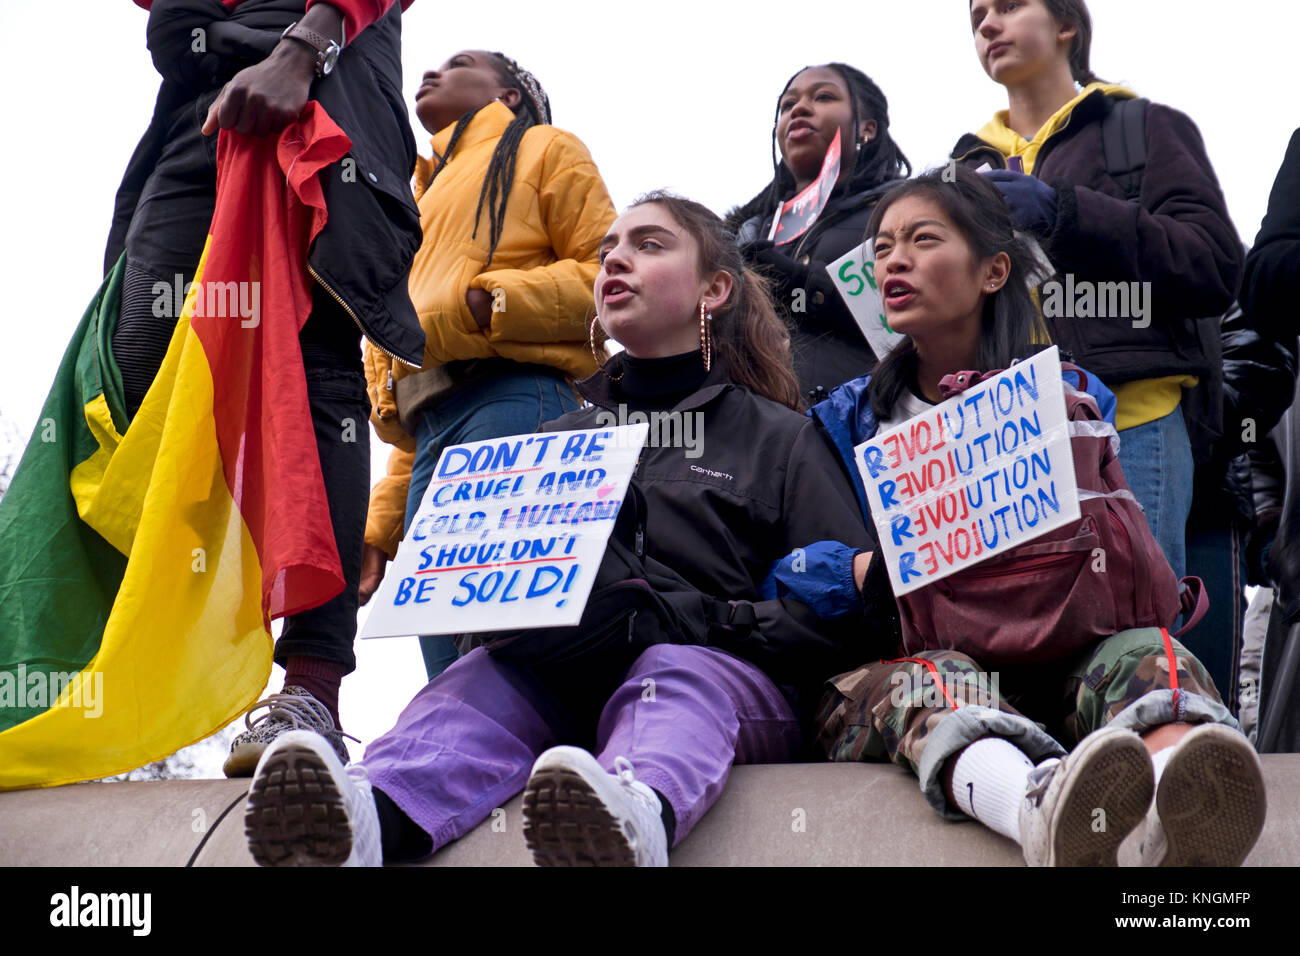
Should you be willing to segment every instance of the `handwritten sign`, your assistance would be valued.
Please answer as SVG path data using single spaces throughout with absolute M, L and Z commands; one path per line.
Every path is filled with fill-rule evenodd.
M 445 634 L 574 625 L 579 622 L 649 427 L 645 423 L 618 427 L 508 437 L 449 447 L 442 453 L 420 507 L 374 600 L 363 637 Z
M 827 204 L 839 176 L 841 160 L 841 137 L 838 129 L 824 157 L 822 168 L 817 179 L 797 195 L 780 206 L 774 216 L 768 239 L 779 245 L 795 241 L 813 225 Z
M 856 447 L 855 453 L 896 597 L 1007 551 L 1079 518 L 1080 510 L 1067 422 L 1058 348 L 1052 347 Z
M 905 337 L 890 328 L 884 313 L 882 296 L 879 291 L 874 272 L 874 241 L 868 240 L 826 267 L 833 283 L 861 329 L 877 359 L 882 359 Z

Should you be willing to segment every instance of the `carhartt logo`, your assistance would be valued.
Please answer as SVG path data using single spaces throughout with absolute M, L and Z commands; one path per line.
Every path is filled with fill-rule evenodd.
M 51 897 L 52 909 L 49 922 L 56 927 L 131 927 L 135 936 L 148 936 L 151 931 L 151 893 L 81 893 L 75 884 L 68 893 L 58 893 Z
M 716 471 L 691 464 L 690 469 L 693 472 L 702 474 L 712 478 L 721 478 L 730 481 L 734 480 L 733 476 L 728 473 Z

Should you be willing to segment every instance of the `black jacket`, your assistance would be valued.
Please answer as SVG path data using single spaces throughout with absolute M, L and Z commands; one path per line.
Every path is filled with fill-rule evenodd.
M 826 623 L 802 603 L 789 599 L 763 600 L 759 588 L 775 562 L 797 548 L 830 539 L 868 551 L 874 547 L 859 510 L 854 491 L 838 459 L 811 419 L 735 385 L 716 364 L 700 388 L 673 406 L 672 413 L 701 415 L 699 458 L 686 457 L 690 448 L 656 447 L 654 425 L 637 465 L 636 478 L 646 498 L 646 553 L 676 571 L 692 585 L 715 599 L 751 603 L 758 623 L 751 638 L 724 648 L 759 665 L 776 683 L 797 688 L 803 701 L 823 680 L 870 658 L 860 618 Z M 600 413 L 630 403 L 602 371 L 577 386 L 591 405 L 544 425 L 545 430 L 584 429 L 608 424 Z M 621 357 L 616 355 L 606 367 L 616 376 Z
M 1300 751 L 1300 707 L 1295 706 L 1295 689 L 1300 681 L 1288 652 L 1293 639 L 1292 626 L 1300 621 L 1300 476 L 1300 420 L 1294 405 L 1269 437 L 1276 447 L 1262 446 L 1251 451 L 1253 484 L 1256 497 L 1256 539 L 1250 550 L 1252 557 L 1272 540 L 1264 571 L 1278 593 L 1262 663 L 1261 748 L 1276 752 Z M 1295 131 L 1270 195 L 1268 209 L 1247 260 L 1240 302 L 1261 334 L 1295 348 L 1300 319 L 1296 313 L 1296 295 L 1300 290 L 1300 130 Z M 1292 687 L 1289 701 L 1282 687 Z
M 401 94 L 401 8 L 395 1 L 387 14 L 360 33 L 342 52 L 332 73 L 313 82 L 311 94 L 353 142 L 349 155 L 320 175 L 328 212 L 328 222 L 309 250 L 308 264 L 319 282 L 341 302 L 374 345 L 417 367 L 423 359 L 425 337 L 406 290 L 410 266 L 423 237 L 410 187 L 417 152 Z M 266 57 L 286 26 L 303 15 L 306 0 L 255 0 L 229 11 L 220 0 L 154 0 L 147 33 L 150 52 L 163 80 L 151 123 L 132 156 L 117 195 L 105 259 L 106 272 L 120 257 L 141 191 L 166 145 L 168 116 L 225 83 L 241 69 Z M 205 53 L 194 53 L 194 29 L 204 30 Z
M 1146 114 L 1147 163 L 1137 203 L 1126 201 L 1122 188 L 1106 169 L 1101 131 L 1102 121 L 1115 102 L 1099 89 L 1077 104 L 1068 123 L 1041 146 L 1032 174 L 1058 190 L 1058 212 L 1052 231 L 1043 241 L 1043 248 L 1061 275 L 1073 274 L 1076 283 L 1151 282 L 1150 326 L 1136 329 L 1130 318 L 1047 319 L 1054 340 L 1079 363 L 1111 385 L 1176 374 L 1217 376 L 1220 363 L 1218 319 L 1235 298 L 1241 274 L 1243 251 L 1197 127 L 1185 114 L 1153 103 Z M 951 156 L 965 164 L 1007 168 L 1000 151 L 969 133 L 958 142 Z
M 791 246 L 777 247 L 795 261 L 797 272 L 768 267 L 761 270 L 773 283 L 773 298 L 791 328 L 794 365 L 805 398 L 811 405 L 837 386 L 872 370 L 877 359 L 854 318 L 824 268 L 863 242 L 868 221 L 880 196 L 897 182 L 893 182 L 855 193 L 834 192 L 813 227 Z M 776 209 L 768 210 L 743 222 L 737 230 L 737 241 L 743 249 L 765 238 Z M 804 289 L 804 312 L 792 312 L 795 289 Z

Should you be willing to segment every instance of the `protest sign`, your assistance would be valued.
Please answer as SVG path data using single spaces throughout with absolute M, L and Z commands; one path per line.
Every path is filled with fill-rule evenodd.
M 579 622 L 649 427 L 645 423 L 618 427 L 506 437 L 445 448 L 420 507 L 374 600 L 362 637 L 447 634 L 574 625 Z
M 877 359 L 882 359 L 905 337 L 891 330 L 884 315 L 883 302 L 875 277 L 873 242 L 868 240 L 826 267 L 833 283 L 862 331 Z
M 1079 518 L 1080 513 L 1058 350 L 1055 346 L 857 446 L 854 451 L 896 597 L 1014 548 Z
M 840 131 L 837 131 L 824 157 L 822 168 L 817 179 L 797 195 L 780 206 L 774 216 L 768 239 L 779 245 L 795 241 L 812 226 L 826 205 L 838 179 L 840 170 L 841 144 Z

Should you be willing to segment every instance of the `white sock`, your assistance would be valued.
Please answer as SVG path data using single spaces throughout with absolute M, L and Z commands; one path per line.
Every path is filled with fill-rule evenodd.
M 1171 746 L 1164 748 L 1151 755 L 1154 773 L 1155 781 L 1158 785 L 1162 774 L 1175 746 Z
M 952 789 L 959 809 L 996 832 L 1020 843 L 1019 812 L 1028 785 L 1028 776 L 1035 766 L 1024 753 L 1012 743 L 1002 738 L 984 738 L 968 746 L 959 754 L 954 767 Z

